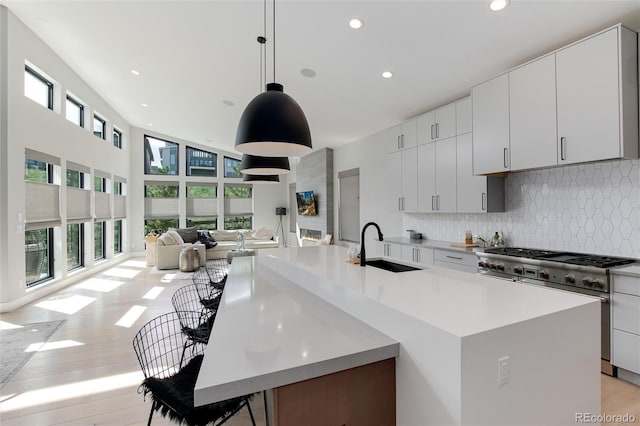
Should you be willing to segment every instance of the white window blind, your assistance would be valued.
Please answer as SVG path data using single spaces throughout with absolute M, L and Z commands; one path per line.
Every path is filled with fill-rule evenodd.
M 59 225 L 61 221 L 60 208 L 60 189 L 59 185 L 41 183 L 27 181 L 25 184 L 25 215 L 28 228 L 33 229 L 32 224 L 45 224 L 49 226 L 55 225 Z
M 218 199 L 210 198 L 187 198 L 187 216 L 218 216 Z
M 87 221 L 91 219 L 91 205 L 90 198 L 91 192 L 88 190 L 79 188 L 67 187 L 66 191 L 67 195 L 67 219 L 70 221 Z
M 170 218 L 177 217 L 179 213 L 179 198 L 145 198 L 145 218 Z
M 110 199 L 110 194 L 102 192 L 94 192 L 95 212 L 94 217 L 97 219 L 107 219 L 111 218 Z
M 120 195 L 114 195 L 114 218 L 126 218 L 126 196 Z
M 70 161 L 66 161 L 66 168 L 72 170 L 80 172 L 87 174 L 90 174 L 90 168 L 84 165 Z
M 57 157 L 37 151 L 26 148 L 25 151 L 25 156 L 30 159 L 50 164 L 56 165 L 60 166 L 60 159 Z
M 224 198 L 224 207 L 225 215 L 251 215 L 253 211 L 253 198 Z

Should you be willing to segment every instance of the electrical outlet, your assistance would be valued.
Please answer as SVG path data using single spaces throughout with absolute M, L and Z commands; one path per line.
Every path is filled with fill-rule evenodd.
M 498 386 L 501 386 L 507 384 L 509 380 L 509 358 L 510 357 L 506 356 L 498 359 Z

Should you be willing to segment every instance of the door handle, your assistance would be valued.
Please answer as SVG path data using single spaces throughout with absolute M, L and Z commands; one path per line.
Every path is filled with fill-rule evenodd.
M 401 148 L 404 148 L 405 146 L 404 134 L 402 134 L 401 137 Z
M 435 209 L 435 195 L 432 195 L 432 211 L 436 210 Z
M 439 138 L 439 123 L 436 123 L 436 138 Z
M 420 249 L 416 248 L 416 258 L 415 262 L 418 263 L 420 263 Z
M 430 137 L 432 141 L 434 138 L 434 126 L 433 123 L 431 126 Z
M 482 193 L 481 204 L 481 210 L 486 210 L 486 193 L 484 192 Z
M 436 195 L 436 210 L 440 211 L 440 196 L 438 195 Z
M 508 153 L 508 149 L 506 146 L 503 151 L 503 164 L 505 169 L 508 168 L 508 159 L 507 161 Z
M 405 209 L 405 197 L 402 197 L 402 211 L 406 210 Z
M 398 135 L 397 138 L 397 147 L 398 149 L 402 148 L 400 146 L 400 135 Z
M 565 149 L 565 137 L 561 137 L 560 144 L 561 156 L 561 160 L 566 160 Z

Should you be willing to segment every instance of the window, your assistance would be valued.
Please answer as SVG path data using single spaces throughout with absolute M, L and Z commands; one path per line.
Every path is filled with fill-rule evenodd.
M 53 183 L 53 165 L 41 161 L 35 160 L 25 157 L 25 181 L 37 182 L 46 183 Z
M 122 253 L 122 220 L 115 220 L 113 223 L 114 230 L 113 234 L 114 238 L 114 253 Z
M 73 123 L 80 127 L 84 127 L 84 105 L 70 96 L 67 96 L 66 103 L 66 118 Z
M 123 187 L 122 182 L 120 182 L 116 180 L 114 180 L 113 185 L 113 193 L 116 195 L 124 195 L 123 192 Z
M 224 177 L 237 177 L 239 178 L 243 176 L 240 170 L 240 165 L 241 161 L 239 160 L 224 156 Z
M 98 137 L 102 139 L 106 139 L 106 121 L 98 116 L 94 114 L 93 121 L 93 134 Z
M 145 184 L 145 198 L 178 198 L 178 185 L 167 185 Z
M 84 251 L 84 224 L 82 223 L 67 224 L 67 269 L 70 271 L 82 267 L 84 263 L 83 255 Z
M 44 228 L 40 229 L 28 230 L 25 233 L 25 261 L 26 283 L 27 287 L 49 280 L 53 277 L 53 263 L 52 259 L 53 247 L 53 228 Z
M 105 259 L 105 222 L 101 221 L 100 222 L 96 221 L 94 224 L 94 259 L 96 260 Z
M 178 145 L 179 144 L 147 136 L 144 137 L 144 168 L 145 174 L 156 175 L 178 175 Z
M 189 218 L 188 216 L 187 221 L 187 227 L 195 227 L 200 230 L 217 230 L 217 217 L 195 217 Z
M 224 229 L 227 230 L 250 229 L 252 229 L 252 217 L 250 214 L 245 216 L 225 216 L 224 223 Z
M 119 149 L 122 149 L 122 132 L 117 129 L 114 128 L 113 131 L 113 145 Z
M 224 190 L 224 198 L 252 198 L 252 187 L 248 186 L 225 185 Z
M 189 147 L 186 147 L 186 176 L 200 176 L 217 177 L 217 154 Z
M 29 66 L 25 65 L 24 82 L 24 92 L 25 96 L 45 107 L 53 111 L 53 83 Z
M 84 188 L 84 174 L 85 173 L 70 169 L 67 169 L 66 174 L 66 186 L 76 188 Z
M 106 192 L 106 180 L 104 177 L 98 176 L 94 176 L 94 191 L 97 192 Z
M 152 231 L 156 231 L 160 233 L 166 232 L 169 228 L 178 228 L 178 218 L 168 218 L 166 219 L 145 219 L 145 235 Z
M 217 186 L 213 185 L 205 186 L 187 184 L 187 198 L 217 198 Z

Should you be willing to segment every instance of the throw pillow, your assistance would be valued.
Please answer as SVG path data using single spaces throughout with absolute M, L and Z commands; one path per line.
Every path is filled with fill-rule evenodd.
M 184 242 L 181 237 L 177 231 L 168 230 L 164 235 L 163 233 L 164 239 L 165 246 L 166 245 L 180 245 L 184 244 Z
M 176 231 L 181 237 L 185 244 L 186 243 L 193 243 L 197 241 L 198 241 L 198 232 L 196 228 L 197 227 L 191 227 L 189 228 L 180 228 L 176 229 Z
M 274 231 L 269 228 L 265 227 L 262 227 L 255 231 L 254 236 L 256 239 L 265 240 L 272 240 L 275 235 Z

